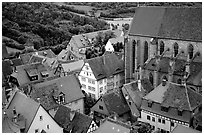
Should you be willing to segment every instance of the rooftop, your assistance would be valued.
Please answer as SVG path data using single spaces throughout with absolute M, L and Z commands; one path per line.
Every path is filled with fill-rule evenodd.
M 182 8 L 184 7 L 140 7 L 136 8 L 135 14 L 130 27 L 129 35 L 147 36 L 174 39 L 184 40 L 197 41 L 202 41 L 202 8 L 188 7 Z

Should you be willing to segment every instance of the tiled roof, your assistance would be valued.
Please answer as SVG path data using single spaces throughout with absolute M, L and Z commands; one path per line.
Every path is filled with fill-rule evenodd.
M 92 45 L 88 43 L 97 36 L 99 32 L 103 32 L 104 33 L 108 31 L 112 31 L 116 36 L 116 37 L 120 36 L 122 31 L 117 29 L 115 30 L 105 30 L 94 32 L 82 34 L 73 36 L 72 38 L 75 42 L 78 48 L 83 48 L 92 46 Z
M 120 90 L 117 90 L 107 93 L 101 97 L 103 99 L 107 109 L 109 113 L 110 114 L 115 113 L 119 115 L 123 114 L 129 111 L 130 109 L 125 100 L 121 91 Z
M 138 35 L 143 36 L 158 37 L 162 38 L 179 39 L 184 40 L 201 41 L 202 39 L 202 8 L 188 7 L 138 7 L 140 8 L 136 8 L 135 14 L 130 27 L 129 35 Z
M 173 130 L 171 133 L 202 133 L 200 131 L 193 129 L 190 127 L 186 127 L 182 125 L 178 124 Z
M 10 60 L 5 60 L 3 61 L 2 62 L 2 72 L 4 76 L 5 77 L 12 74 L 13 71 L 12 70 Z
M 12 75 L 15 79 L 16 77 L 20 86 L 34 82 L 37 82 L 35 81 L 30 81 L 30 80 L 27 73 L 25 72 L 27 71 L 34 70 L 36 71 L 38 75 L 38 80 L 36 81 L 42 81 L 43 79 L 41 75 L 41 72 L 46 71 L 48 71 L 49 75 L 48 77 L 54 76 L 52 72 L 52 71 L 47 70 L 45 66 L 43 64 L 39 63 L 34 63 L 30 64 L 22 65 L 16 67 L 16 70 L 17 72 L 12 73 L 11 77 Z
M 184 76 L 185 71 L 185 67 L 186 63 L 185 60 L 179 59 L 177 59 L 175 65 L 174 73 L 173 74 L 175 75 Z M 162 57 L 159 63 L 159 72 L 161 72 L 168 73 L 169 65 L 170 58 L 168 57 Z M 190 65 L 190 76 L 194 76 L 198 74 L 202 69 L 202 63 L 198 62 L 192 62 Z M 156 69 L 156 58 L 152 58 L 144 67 L 144 69 L 155 71 Z
M 8 58 L 9 56 L 5 43 L 2 43 L 2 58 Z
M 64 77 L 58 78 L 48 81 L 41 83 L 40 83 L 33 85 L 33 89 L 34 88 L 32 92 L 31 97 L 37 100 L 37 98 L 40 98 L 40 103 L 43 103 L 43 107 L 47 110 L 57 107 L 56 106 L 54 102 L 53 95 L 59 95 L 61 92 L 65 94 L 65 102 L 66 104 L 80 99 L 84 97 L 84 96 L 80 88 L 80 85 L 75 75 L 70 75 Z
M 156 102 L 161 104 L 161 106 L 172 107 L 182 110 L 192 111 L 201 104 L 202 100 L 202 96 L 198 93 L 194 91 L 187 87 L 181 85 L 170 83 L 168 83 L 164 86 L 161 84 L 158 86 L 152 91 L 144 97 L 144 99 Z
M 70 115 L 71 109 L 64 106 L 60 106 L 55 115 L 54 118 L 59 125 L 64 128 L 67 132 L 76 133 L 85 133 L 87 132 L 90 125 L 92 121 L 92 118 L 90 117 L 75 111 L 75 115 L 72 121 L 70 121 Z
M 9 103 L 7 107 L 6 113 L 9 118 L 13 117 L 13 111 L 14 107 L 15 109 L 17 113 L 17 114 L 21 114 L 26 120 L 25 128 L 25 132 L 27 132 L 30 126 L 31 125 L 36 114 L 40 105 L 40 104 L 31 99 L 21 92 L 17 92 L 19 91 L 15 92 L 13 97 Z
M 118 73 L 124 72 L 124 61 L 120 59 L 119 59 L 117 55 L 113 53 L 105 55 L 98 57 L 97 57 L 90 59 L 86 60 L 85 63 L 87 62 L 90 66 L 96 79 L 98 80 L 104 78 L 109 77 Z
M 52 50 L 50 49 L 46 50 L 38 51 L 37 54 L 45 57 L 51 58 L 55 58 L 56 56 Z M 36 52 L 35 51 L 35 53 L 36 53 Z
M 130 133 L 130 129 L 131 127 L 121 122 L 115 121 L 110 119 L 106 119 L 94 133 Z
M 63 49 L 58 55 L 57 57 L 58 61 L 63 62 L 65 62 L 70 61 L 74 59 L 75 60 L 79 58 L 69 50 L 67 50 Z M 72 57 L 74 58 L 71 58 Z
M 15 59 L 11 59 L 11 60 L 13 64 L 13 66 L 16 66 L 23 65 L 23 63 L 21 59 L 19 58 L 13 58 Z
M 61 64 L 64 71 L 66 72 L 79 71 L 80 71 L 84 64 L 84 60 L 79 60 L 77 61 L 76 61 L 68 63 L 63 63 Z
M 19 56 L 21 59 L 23 63 L 23 64 L 27 64 L 29 61 L 34 52 L 30 52 L 32 53 L 19 54 L 21 55 Z

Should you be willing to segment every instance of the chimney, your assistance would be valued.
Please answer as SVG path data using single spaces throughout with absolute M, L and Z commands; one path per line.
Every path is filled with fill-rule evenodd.
M 162 82 L 162 86 L 165 86 L 166 84 L 166 79 L 163 79 Z
M 71 109 L 70 114 L 70 121 L 72 121 L 74 117 L 76 112 L 75 111 Z

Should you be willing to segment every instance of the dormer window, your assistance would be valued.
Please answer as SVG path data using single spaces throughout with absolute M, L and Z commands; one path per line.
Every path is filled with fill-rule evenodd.
M 148 107 L 150 107 L 151 109 L 153 102 L 152 101 L 148 101 Z
M 59 95 L 59 103 L 61 104 L 65 103 L 65 94 L 61 92 Z
M 32 81 L 38 80 L 38 73 L 37 69 L 27 69 L 26 72 L 31 82 Z
M 168 109 L 170 108 L 162 106 L 161 107 L 161 111 L 168 112 Z
M 178 116 L 182 116 L 182 111 L 180 110 L 178 110 Z
M 42 73 L 41 71 L 41 75 L 44 79 L 44 77 L 48 77 L 49 75 L 48 71 L 43 71 Z

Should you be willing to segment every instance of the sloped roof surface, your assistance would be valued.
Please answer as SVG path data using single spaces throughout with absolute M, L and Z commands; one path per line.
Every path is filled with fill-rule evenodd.
M 84 60 L 79 60 L 74 62 L 68 63 L 63 63 L 61 64 L 63 69 L 65 72 L 69 72 L 74 71 L 81 70 L 81 68 L 82 68 L 84 64 Z
M 71 131 L 73 133 L 85 133 L 87 132 L 90 125 L 92 121 L 92 118 L 83 114 L 79 113 L 80 112 L 75 112 L 75 115 L 72 121 L 70 121 L 70 115 L 71 109 L 64 106 L 60 106 L 55 115 L 54 118 L 60 126 L 61 125 L 66 131 L 70 132 Z
M 7 75 L 11 75 L 12 74 L 12 70 L 10 60 L 6 60 L 2 61 L 2 72 L 5 78 Z
M 182 125 L 178 124 L 173 130 L 172 133 L 202 133 L 200 131 L 193 129 L 190 127 L 186 127 Z
M 11 60 L 13 64 L 13 66 L 16 66 L 23 65 L 22 60 L 20 58 L 16 58 Z
M 125 100 L 123 96 L 121 91 L 119 89 L 118 91 L 114 91 L 106 94 L 102 97 L 106 106 L 107 109 L 110 114 L 115 113 L 119 115 L 123 114 L 129 111 L 130 109 Z
M 109 54 L 108 54 L 98 57 L 94 57 L 96 58 L 89 59 L 86 61 L 85 62 L 89 63 L 90 66 L 93 72 L 93 73 L 97 80 L 104 78 L 109 77 L 113 75 L 124 71 L 124 61 L 120 59 L 119 59 L 117 55 L 113 53 Z
M 137 35 L 155 37 L 186 40 L 199 41 L 203 40 L 202 39 L 202 8 L 188 7 L 138 7 L 140 8 L 136 8 L 135 14 L 130 27 L 129 35 Z
M 202 100 L 202 96 L 198 93 L 194 91 L 187 87 L 185 87 L 181 85 L 170 83 L 169 83 L 164 86 L 161 84 L 148 94 L 143 98 L 145 99 L 159 103 L 163 106 L 170 107 L 174 107 L 180 110 L 186 110 L 191 111 L 201 104 Z
M 31 99 L 21 92 L 19 92 L 17 91 L 11 100 L 7 108 L 6 113 L 9 116 L 7 117 L 12 117 L 13 115 L 13 109 L 15 108 L 17 113 L 22 115 L 26 120 L 25 131 L 26 133 L 28 130 L 28 129 L 32 123 L 33 120 L 37 112 L 40 105 L 40 104 Z

